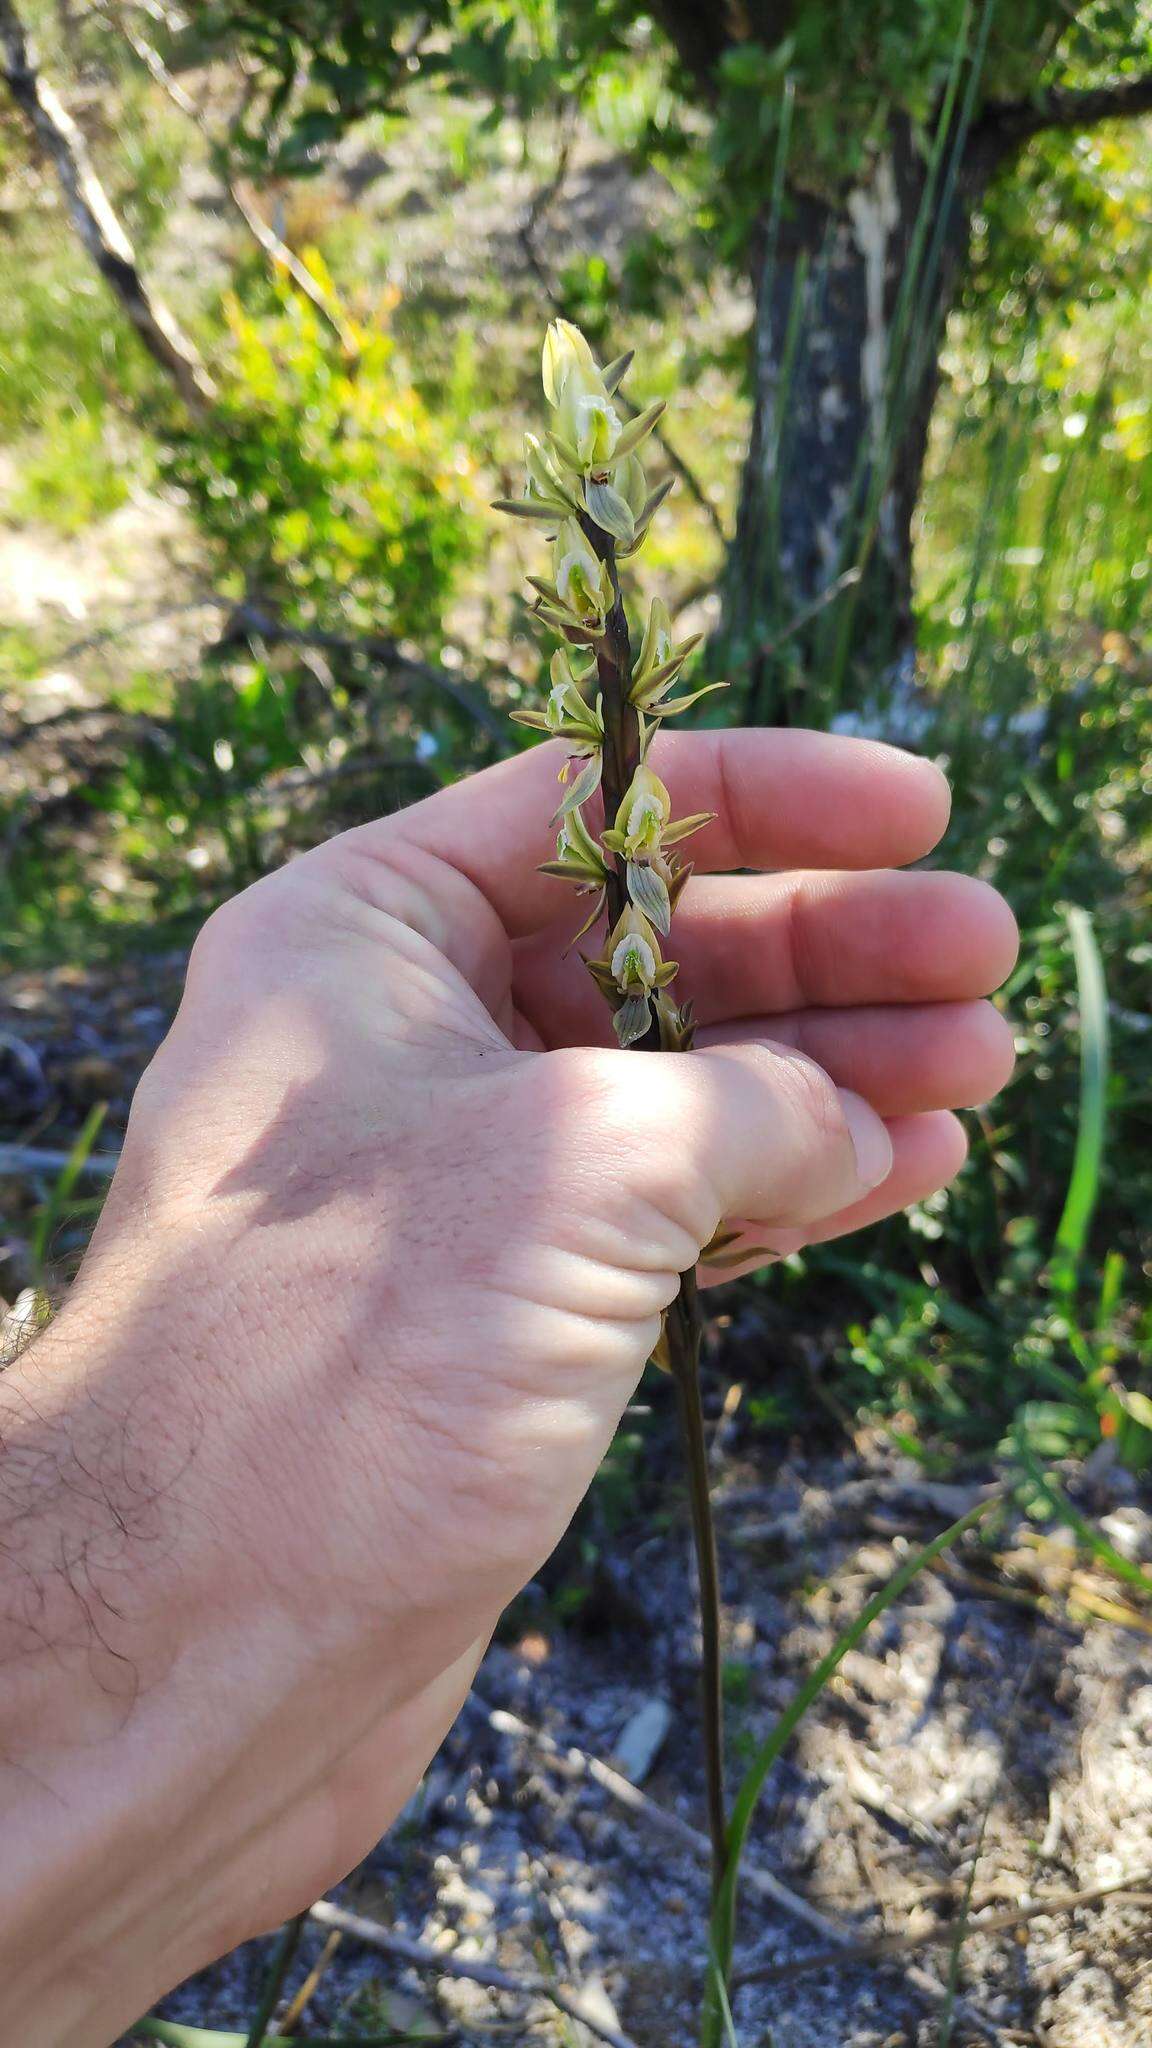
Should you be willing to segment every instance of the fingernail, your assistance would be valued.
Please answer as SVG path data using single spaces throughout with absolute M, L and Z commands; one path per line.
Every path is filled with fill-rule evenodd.
M 839 1092 L 841 1105 L 854 1147 L 859 1178 L 863 1186 L 869 1189 L 877 1186 L 887 1178 L 893 1164 L 893 1147 L 888 1131 L 880 1117 L 864 1099 L 853 1091 L 842 1088 Z

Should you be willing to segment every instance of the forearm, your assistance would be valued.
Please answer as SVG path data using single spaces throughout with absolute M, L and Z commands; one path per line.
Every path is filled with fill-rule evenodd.
M 4 1450 L 0 1474 L 0 1829 L 5 1843 L 0 1888 L 0 2036 L 29 2048 L 103 2048 L 165 1990 L 229 1946 L 307 1900 L 281 1895 L 286 1865 L 300 1860 L 300 1809 L 309 1847 L 349 1752 L 367 1727 L 377 1737 L 370 1795 L 377 1832 L 403 1803 L 468 1685 L 476 1653 L 413 1693 L 404 1657 L 392 1654 L 386 1626 L 365 1649 L 359 1713 L 333 1717 L 324 1657 L 314 1653 L 328 1626 L 313 1594 L 287 1588 L 228 1568 L 229 1496 L 202 1444 L 203 1417 L 179 1397 L 163 1359 L 144 1372 L 124 1329 L 92 1338 L 82 1317 L 64 1315 L 0 1381 Z M 347 1698 L 350 1646 L 332 1646 Z

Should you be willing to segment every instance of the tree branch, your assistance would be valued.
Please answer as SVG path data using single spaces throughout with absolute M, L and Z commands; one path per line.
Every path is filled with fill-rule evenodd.
M 973 129 L 972 141 L 978 150 L 981 144 L 1004 156 L 1043 132 L 1087 129 L 1107 120 L 1132 118 L 1152 111 L 1152 72 L 1093 88 L 1054 88 L 1018 101 L 987 103 Z
M 11 0 L 0 0 L 0 74 L 55 170 L 76 232 L 154 359 L 166 372 L 190 412 L 199 419 L 211 409 L 216 397 L 215 386 L 198 353 L 167 308 L 150 294 L 141 277 L 133 246 L 95 172 L 84 137 L 50 85 L 41 76 L 33 59 L 23 23 Z
M 168 68 L 159 52 L 128 24 L 111 22 L 174 105 L 197 127 L 221 169 L 225 192 L 251 235 L 275 269 L 284 271 L 299 292 L 308 300 L 350 356 L 358 354 L 359 340 L 332 294 L 328 292 L 262 216 L 239 182 L 226 173 L 223 147 L 213 136 L 198 106 Z

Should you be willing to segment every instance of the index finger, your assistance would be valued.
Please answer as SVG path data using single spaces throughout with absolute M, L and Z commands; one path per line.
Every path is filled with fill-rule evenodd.
M 947 827 L 949 786 L 935 765 L 877 741 L 799 730 L 747 729 L 660 734 L 650 756 L 673 798 L 673 815 L 714 810 L 717 819 L 691 842 L 692 857 L 700 870 L 803 867 L 868 868 L 904 865 L 928 853 Z M 390 848 L 405 843 L 452 865 L 484 893 L 512 936 L 524 936 L 555 916 L 563 898 L 556 880 L 535 873 L 537 864 L 554 856 L 555 829 L 548 823 L 560 800 L 559 773 L 569 749 L 561 742 L 549 742 L 461 782 L 392 817 L 354 829 L 348 838 L 386 860 Z

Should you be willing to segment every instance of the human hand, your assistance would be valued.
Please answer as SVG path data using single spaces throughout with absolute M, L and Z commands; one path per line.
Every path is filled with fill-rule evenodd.
M 99 1699 L 81 1684 L 65 1706 L 39 1673 L 23 1708 L 32 1768 L 62 1783 L 71 1834 L 56 1859 L 81 1897 L 85 1871 L 109 1901 L 74 1967 L 66 2019 L 24 2041 L 98 2041 L 189 1970 L 318 1896 L 372 1846 L 451 1723 L 499 1611 L 552 1550 L 593 1475 L 657 1338 L 661 1311 L 723 1216 L 782 1251 L 898 1209 L 952 1177 L 965 1145 L 948 1107 L 985 1099 L 1008 1076 L 1011 1034 L 982 997 L 1011 969 L 1015 926 L 995 892 L 964 877 L 886 872 L 929 851 L 947 822 L 947 791 L 936 769 L 885 748 L 802 732 L 663 736 L 655 760 L 678 809 L 719 813 L 695 845 L 697 869 L 777 871 L 693 878 L 676 916 L 682 990 L 696 999 L 704 1049 L 688 1057 L 613 1050 L 606 1011 L 569 942 L 572 906 L 533 866 L 552 851 L 542 826 L 561 750 L 546 746 L 298 859 L 216 913 L 197 942 L 178 1019 L 138 1090 L 121 1165 L 88 1260 L 60 1321 L 4 1380 L 11 1413 L 62 1475 L 54 1514 L 68 1518 L 84 1471 L 83 1572 L 54 1576 L 51 1515 L 31 1555 L 50 1583 L 46 1626 L 65 1631 L 77 1671 L 94 1663 L 79 1610 L 98 1631 Z M 117 1826 L 92 1793 L 94 1725 L 119 1796 Z M 48 1978 L 31 1974 L 21 2011 L 42 2012 Z

